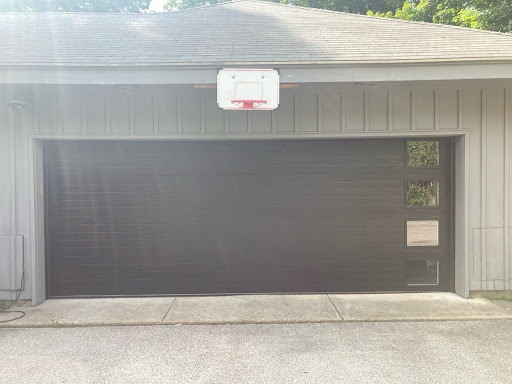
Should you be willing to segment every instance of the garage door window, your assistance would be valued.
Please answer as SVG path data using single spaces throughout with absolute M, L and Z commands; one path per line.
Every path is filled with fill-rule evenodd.
M 424 140 L 422 141 L 407 141 L 407 159 L 406 163 L 408 167 L 439 167 L 439 142 L 435 140 Z
M 435 207 L 439 205 L 439 182 L 431 180 L 413 180 L 411 181 L 407 181 L 407 190 L 406 194 L 408 207 Z
M 411 286 L 418 285 L 439 285 L 439 262 L 436 260 L 407 260 L 407 285 Z
M 439 232 L 438 230 L 439 224 L 437 220 L 408 220 L 406 223 L 406 230 L 407 246 L 411 246 L 415 247 L 422 246 L 439 246 Z

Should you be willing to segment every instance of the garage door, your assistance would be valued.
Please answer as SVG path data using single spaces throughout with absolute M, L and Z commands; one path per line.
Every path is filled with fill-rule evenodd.
M 452 254 L 451 191 L 451 140 L 336 140 L 270 141 L 194 142 L 164 142 L 50 141 L 45 144 L 46 209 L 48 296 L 151 295 L 306 292 L 336 292 L 450 290 Z

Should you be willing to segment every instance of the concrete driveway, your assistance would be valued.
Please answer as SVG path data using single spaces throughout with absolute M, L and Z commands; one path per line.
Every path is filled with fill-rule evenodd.
M 490 320 L 485 321 L 339 323 L 305 324 L 197 325 L 175 325 L 116 327 L 0 329 L 1 350 L 0 367 L 0 383 L 212 383 L 501 383 L 510 383 L 512 375 L 512 320 Z
M 404 293 L 400 294 L 345 294 L 301 295 L 259 295 L 192 297 L 71 299 L 58 299 L 48 300 L 37 307 L 21 308 L 27 315 L 18 320 L 0 323 L 0 327 L 42 327 L 65 326 L 186 324 L 190 325 L 231 324 L 322 323 L 384 321 L 426 321 L 512 319 L 512 311 L 503 308 L 483 298 L 465 299 L 451 293 Z M 12 319 L 17 314 L 7 313 L 0 313 L 0 321 Z

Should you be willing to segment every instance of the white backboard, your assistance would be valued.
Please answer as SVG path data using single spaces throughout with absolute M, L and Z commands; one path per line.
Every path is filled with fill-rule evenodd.
M 217 101 L 220 108 L 228 110 L 273 110 L 277 108 L 279 104 L 279 71 L 272 69 L 222 69 L 218 71 L 217 80 Z

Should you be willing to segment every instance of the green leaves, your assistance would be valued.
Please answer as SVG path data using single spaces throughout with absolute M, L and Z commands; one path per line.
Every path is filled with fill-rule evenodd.
M 512 0 L 272 0 L 272 1 L 300 6 L 375 16 L 406 20 L 439 23 L 479 29 L 486 29 L 503 32 L 512 32 Z M 229 0 L 169 0 L 165 7 L 167 11 L 221 3 Z
M 512 0 L 406 0 L 400 6 L 394 10 L 383 13 L 371 10 L 367 12 L 368 15 L 375 16 L 393 18 L 405 20 L 430 22 L 467 27 L 477 29 L 487 29 L 502 32 L 512 32 Z
M 407 207 L 421 207 L 436 206 L 439 204 L 438 199 L 439 181 L 413 181 L 408 183 L 407 194 Z
M 397 9 L 395 14 L 395 18 L 404 20 L 419 21 L 429 21 L 430 16 L 431 4 L 429 0 L 420 0 L 418 4 L 416 4 L 406 1 L 402 6 L 402 8 Z
M 407 166 L 412 167 L 434 167 L 439 165 L 439 142 L 436 140 L 432 140 L 430 141 L 427 140 L 423 141 L 407 141 Z

